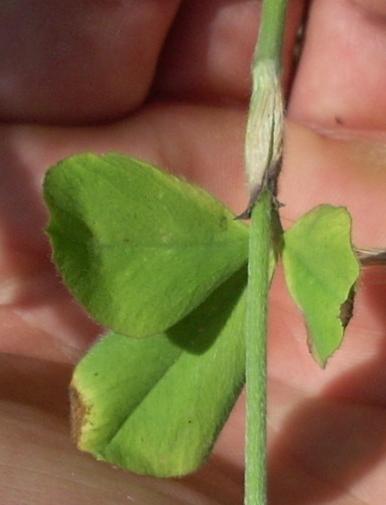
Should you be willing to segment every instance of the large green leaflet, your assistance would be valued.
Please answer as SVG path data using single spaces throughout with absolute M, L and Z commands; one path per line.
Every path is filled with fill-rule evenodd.
M 355 284 L 358 278 L 360 269 L 358 260 L 353 250 L 351 242 L 351 217 L 345 208 L 323 205 L 314 209 L 302 217 L 284 236 L 283 260 L 287 284 L 292 296 L 303 312 L 308 327 L 310 347 L 314 358 L 324 367 L 328 359 L 340 346 L 343 338 L 345 328 L 351 315 L 350 305 L 354 294 Z
M 235 274 L 219 288 L 199 307 L 163 335 L 142 339 L 131 339 L 115 333 L 110 333 L 94 346 L 77 366 L 72 382 L 75 429 L 79 447 L 92 453 L 99 458 L 140 473 L 164 477 L 184 475 L 195 470 L 206 458 L 220 429 L 225 421 L 244 381 L 245 351 L 243 332 L 245 305 L 244 289 L 246 282 L 246 268 Z
M 137 160 L 114 154 L 99 157 L 87 154 L 65 160 L 49 171 L 45 181 L 45 198 L 52 215 L 48 230 L 54 251 L 54 259 L 66 283 L 95 319 L 114 329 L 97 343 L 76 367 L 72 383 L 73 424 L 78 446 L 99 458 L 139 473 L 161 476 L 178 476 L 194 471 L 205 460 L 236 398 L 244 379 L 245 347 L 243 334 L 245 303 L 243 291 L 246 283 L 247 230 L 224 206 L 202 190 Z M 283 256 L 287 282 L 294 298 L 303 311 L 310 331 L 311 347 L 316 359 L 323 365 L 341 343 L 345 324 L 342 320 L 342 310 L 358 277 L 359 267 L 350 242 L 350 217 L 345 209 L 322 206 L 309 213 L 285 234 Z M 276 261 L 272 252 L 271 275 Z
M 51 219 L 47 230 L 54 250 L 54 259 L 69 289 L 97 321 L 119 333 L 135 337 L 151 336 L 168 329 L 196 307 L 246 262 L 248 243 L 246 226 L 235 219 L 232 213 L 205 191 L 135 159 L 112 153 L 102 156 L 83 154 L 66 159 L 48 171 L 44 184 L 44 196 L 50 211 Z

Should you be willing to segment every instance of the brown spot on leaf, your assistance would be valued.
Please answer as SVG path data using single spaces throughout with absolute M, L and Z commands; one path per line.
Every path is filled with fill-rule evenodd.
M 326 368 L 327 362 L 327 361 L 323 362 L 320 357 L 313 343 L 313 338 L 312 333 L 307 323 L 306 319 L 304 319 L 304 323 L 307 337 L 307 345 L 309 353 L 322 369 Z
M 71 384 L 69 392 L 70 394 L 71 418 L 71 436 L 74 441 L 79 448 L 81 442 L 82 428 L 85 423 L 90 412 L 89 406 L 87 406 L 79 392 L 73 384 Z
M 351 288 L 349 292 L 348 296 L 345 302 L 341 305 L 340 310 L 340 316 L 339 316 L 343 326 L 345 329 L 351 319 L 353 314 L 354 301 L 355 295 L 355 283 Z

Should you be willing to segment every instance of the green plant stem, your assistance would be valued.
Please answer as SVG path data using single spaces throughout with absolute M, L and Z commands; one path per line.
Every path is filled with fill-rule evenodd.
M 246 444 L 245 505 L 264 505 L 266 501 L 266 337 L 267 315 L 267 300 L 269 285 L 269 258 L 271 214 L 271 197 L 268 191 L 264 191 L 252 212 L 252 225 L 250 231 L 250 255 L 248 271 L 247 311 L 246 320 L 246 389 L 247 393 Z
M 259 36 L 255 52 L 255 60 L 271 59 L 275 62 L 278 68 L 280 68 L 282 59 L 281 56 L 286 12 L 287 0 L 263 0 Z
M 246 324 L 246 381 L 247 403 L 246 434 L 245 505 L 263 505 L 267 504 L 266 451 L 266 377 L 267 371 L 266 348 L 267 320 L 267 302 L 269 287 L 269 258 L 271 245 L 272 213 L 272 194 L 264 185 L 257 202 L 252 206 L 250 233 Z M 280 86 L 281 53 L 287 0 L 264 0 L 261 19 L 261 27 L 253 64 L 253 90 L 250 107 L 249 128 L 246 139 L 246 170 L 248 175 L 255 170 L 265 174 L 281 155 L 281 137 L 282 125 L 276 123 L 281 121 L 282 111 L 267 111 L 266 103 L 281 108 L 281 100 L 271 99 L 269 85 L 277 96 L 278 91 L 273 84 L 262 79 L 260 69 L 273 68 Z M 260 121 L 269 121 L 268 125 L 261 135 L 257 135 L 259 142 L 254 138 L 252 126 L 258 125 Z M 266 151 L 261 155 L 261 146 L 257 145 L 263 140 L 269 144 L 263 147 Z M 264 164 L 264 166 L 247 166 L 256 163 Z

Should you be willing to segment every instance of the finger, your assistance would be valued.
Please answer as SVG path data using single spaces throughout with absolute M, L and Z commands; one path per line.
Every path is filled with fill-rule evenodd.
M 41 186 L 45 170 L 60 159 L 77 152 L 90 151 L 102 152 L 114 150 L 128 153 L 165 167 L 200 183 L 239 211 L 245 200 L 242 166 L 242 151 L 244 111 L 224 110 L 207 107 L 196 108 L 189 106 L 153 106 L 130 120 L 106 127 L 88 128 L 74 128 L 2 127 L 1 132 L 0 149 L 3 161 L 2 183 L 0 193 L 0 349 L 9 352 L 16 352 L 58 361 L 75 362 L 89 343 L 100 331 L 71 299 L 62 285 L 51 262 L 47 239 L 43 231 L 48 218 L 42 199 Z
M 119 149 L 173 168 L 177 173 L 183 173 L 225 198 L 237 208 L 238 202 L 244 203 L 245 199 L 242 189 L 242 153 L 243 137 L 242 132 L 245 116 L 244 111 L 218 109 L 205 107 L 169 106 L 150 107 L 144 114 L 139 114 L 133 119 L 111 127 L 82 129 L 12 128 L 2 137 L 7 145 L 7 168 L 11 173 L 17 170 L 17 180 L 21 189 L 25 184 L 36 192 L 40 186 L 42 174 L 47 165 L 64 156 L 80 150 L 96 150 Z M 294 354 L 289 354 L 280 361 L 280 355 L 271 355 L 271 374 L 290 383 L 295 374 L 295 367 L 302 372 L 302 385 L 312 383 L 312 377 L 315 372 L 305 344 L 305 332 L 303 326 L 295 338 L 289 338 L 288 328 L 283 325 L 279 333 L 274 335 L 280 349 L 296 348 Z M 301 136 L 293 135 L 294 149 L 289 168 L 298 166 L 297 154 L 301 152 L 312 153 L 313 147 Z M 364 366 L 370 353 L 377 354 L 379 340 L 366 338 L 367 354 L 361 356 Z M 12 186 L 4 184 L 2 201 L 8 202 L 13 200 L 5 198 L 17 185 L 14 181 Z M 378 312 L 374 313 L 370 308 L 370 315 L 376 324 L 375 331 L 383 325 Z M 357 354 L 352 350 L 346 355 L 341 351 L 348 370 L 352 354 L 360 355 L 359 348 Z M 19 208 L 24 201 L 14 194 L 14 209 Z M 31 235 L 40 235 L 40 229 L 32 231 L 29 225 L 25 227 Z M 10 218 L 13 212 L 1 212 L 3 226 L 5 217 Z M 359 335 L 362 342 L 371 328 L 361 326 L 367 331 Z M 333 149 L 328 163 L 334 163 Z M 373 373 L 374 367 L 371 362 L 366 365 Z M 325 379 L 325 385 L 332 379 L 329 374 Z M 283 421 L 279 421 L 276 427 L 279 431 Z M 234 454 L 234 444 L 227 447 Z M 23 240 L 20 226 L 19 231 L 21 244 Z M 327 181 L 319 188 L 324 191 Z M 304 163 L 302 171 L 306 171 L 308 166 Z M 298 188 L 292 197 L 299 196 Z M 20 207 L 19 215 L 26 215 Z M 278 313 L 279 319 L 283 320 L 282 314 Z M 219 177 L 219 173 L 224 177 L 224 182 Z M 316 380 L 312 386 L 318 386 Z M 219 132 L 215 137 L 213 131 Z
M 353 241 L 356 246 L 384 247 L 386 242 L 386 231 L 379 218 L 386 213 L 386 173 L 384 169 L 384 159 L 386 139 L 383 133 L 365 133 L 366 129 L 375 127 L 373 120 L 374 109 L 368 101 L 364 107 L 362 97 L 371 97 L 374 90 L 372 86 L 377 80 L 376 73 L 380 71 L 383 55 L 372 47 L 375 38 L 381 42 L 382 35 L 377 35 L 379 27 L 371 16 L 365 14 L 359 2 L 335 2 L 315 0 L 312 6 L 304 50 L 290 101 L 290 117 L 314 126 L 320 133 L 292 124 L 287 133 L 284 169 L 280 181 L 280 198 L 286 205 L 281 213 L 287 226 L 314 206 L 323 203 L 346 206 L 353 216 Z M 367 274 L 363 279 L 354 318 L 348 329 L 347 343 L 329 365 L 329 379 L 355 362 L 369 360 L 369 354 L 376 351 L 375 339 L 382 339 L 384 328 L 377 307 L 371 300 L 384 299 L 385 295 Z M 273 343 L 277 363 L 297 352 L 286 343 L 285 328 L 276 323 L 274 333 L 277 337 Z M 315 366 L 314 374 L 309 371 L 310 380 L 305 387 L 310 391 L 325 384 L 326 374 L 321 374 Z M 301 317 L 289 324 L 293 329 L 293 336 L 303 334 Z M 300 388 L 304 379 L 293 367 L 294 385 Z M 367 71 L 371 78 L 363 78 L 365 59 L 369 67 Z M 366 332 L 375 336 L 369 348 Z M 285 304 L 282 308 L 282 314 L 288 314 L 290 305 Z M 384 276 L 378 271 L 376 275 L 381 286 Z M 313 366 L 304 354 L 304 366 Z M 337 113 L 340 119 L 344 124 L 337 124 L 335 117 Z M 287 358 L 289 367 L 294 359 Z
M 383 168 L 385 145 L 381 137 L 363 137 L 348 131 L 343 139 L 316 132 L 292 123 L 287 129 L 285 161 L 280 180 L 279 199 L 286 205 L 281 210 L 284 226 L 289 227 L 299 218 L 315 206 L 325 203 L 346 207 L 352 215 L 352 230 L 353 244 L 358 247 L 385 247 L 386 231 L 379 217 L 386 214 L 386 174 Z M 328 364 L 327 371 L 320 370 L 308 353 L 307 337 L 301 312 L 294 310 L 294 303 L 285 294 L 286 290 L 283 275 L 278 275 L 273 286 L 272 295 L 271 332 L 270 348 L 272 365 L 270 371 L 272 376 L 310 394 L 318 394 L 352 369 L 369 366 L 373 378 L 363 382 L 367 394 L 360 393 L 360 388 L 349 388 L 348 383 L 354 379 L 347 380 L 343 395 L 359 400 L 365 396 L 375 403 L 386 402 L 384 391 L 376 387 L 378 379 L 383 381 L 384 367 L 376 357 L 383 356 L 382 343 L 384 339 L 385 325 L 383 305 L 386 299 L 386 282 L 384 269 L 367 269 L 361 278 L 354 308 L 354 316 L 347 329 L 343 345 Z
M 246 197 L 243 170 L 243 127 L 245 119 L 244 111 L 178 105 L 170 106 L 163 105 L 150 107 L 130 120 L 109 127 L 69 129 L 27 127 L 4 130 L 2 135 L 7 162 L 3 185 L 1 222 L 4 235 L 2 251 L 9 251 L 2 264 L 2 275 L 9 275 L 9 258 L 15 257 L 14 251 L 24 252 L 33 264 L 32 271 L 39 276 L 43 259 L 51 276 L 51 284 L 58 282 L 50 262 L 47 244 L 41 230 L 46 219 L 41 201 L 40 184 L 45 169 L 57 160 L 75 152 L 90 150 L 101 152 L 112 149 L 123 151 L 158 164 L 199 183 L 225 201 L 237 212 L 245 205 Z M 368 181 L 363 175 L 362 185 L 357 186 L 357 194 L 379 185 L 371 180 L 380 171 L 370 163 L 376 159 L 365 145 L 358 151 L 355 143 L 323 140 L 316 134 L 292 126 L 288 133 L 293 147 L 288 153 L 288 166 L 284 170 L 284 179 L 288 177 L 292 166 L 305 177 L 310 170 L 309 153 L 313 153 L 317 161 L 315 168 L 322 173 L 336 166 L 349 171 L 354 159 L 359 167 L 367 166 Z M 73 315 L 74 323 L 66 329 L 64 323 L 72 320 L 70 315 L 75 308 L 64 295 L 64 289 L 54 305 L 51 288 L 47 288 L 51 295 L 43 297 L 41 303 L 34 306 L 21 304 L 22 300 L 32 296 L 22 267 L 15 265 L 14 283 L 19 284 L 19 295 L 10 300 L 5 310 L 16 307 L 19 315 L 27 315 L 36 328 L 45 328 L 47 315 L 52 314 L 49 334 L 54 342 L 69 342 L 81 352 L 87 342 L 84 335 L 96 335 L 80 323 L 81 315 Z M 315 172 L 314 191 L 299 194 L 297 185 L 284 184 L 285 216 L 292 221 L 302 209 L 307 210 L 319 201 L 330 201 L 322 195 L 329 189 L 334 173 L 322 179 Z M 291 348 L 295 354 L 294 360 L 287 360 L 294 365 L 294 385 L 298 386 L 304 382 L 301 369 L 296 365 L 301 358 L 314 380 L 307 381 L 304 387 L 320 387 L 322 376 L 317 370 L 308 354 L 303 324 L 300 317 L 294 323 L 294 335 L 299 334 L 300 344 Z M 276 326 L 274 348 L 278 351 L 274 360 L 276 370 L 288 371 L 285 356 L 292 341 L 288 339 L 284 322 L 280 327 Z M 379 227 L 375 218 L 370 227 L 365 221 L 354 224 L 355 240 L 361 244 L 365 243 L 365 237 L 375 237 Z M 368 320 L 362 319 L 362 327 L 380 337 L 382 329 L 382 320 L 370 310 Z M 365 359 L 367 355 L 354 346 L 341 358 L 349 366 L 355 358 Z M 281 307 L 282 297 L 281 293 L 275 303 L 278 307 L 277 322 L 286 321 L 285 312 L 293 313 L 293 305 Z M 351 205 L 356 202 L 357 196 L 337 191 L 334 203 Z M 3 340 L 9 344 L 9 328 L 4 327 Z M 376 350 L 378 340 L 374 338 L 368 348 Z M 31 253 L 31 248 L 42 251 L 38 257 Z M 40 205 L 41 212 L 31 212 L 36 205 Z M 365 314 L 359 305 L 357 313 Z M 364 214 L 369 215 L 369 209 L 363 209 Z M 41 281 L 42 290 L 48 285 Z M 14 219 L 21 215 L 24 221 Z M 22 336 L 22 324 L 18 331 Z M 11 320 L 4 315 L 3 321 Z M 26 199 L 26 194 L 34 195 Z
M 386 232 L 380 216 L 386 213 L 386 174 L 384 167 L 386 138 L 383 132 L 367 131 L 383 127 L 380 121 L 374 119 L 374 111 L 383 108 L 383 98 L 379 97 L 377 108 L 372 101 L 383 67 L 382 34 L 374 10 L 370 16 L 369 9 L 375 7 L 376 2 L 366 3 L 341 1 L 335 2 L 315 0 L 311 10 L 305 45 L 299 69 L 294 85 L 289 108 L 291 118 L 314 127 L 314 131 L 292 123 L 287 133 L 284 168 L 280 180 L 280 200 L 286 204 L 281 213 L 287 226 L 313 207 L 322 203 L 347 206 L 353 218 L 353 242 L 358 247 L 384 247 L 386 243 Z M 328 365 L 328 373 L 321 373 L 306 354 L 302 354 L 302 367 L 295 368 L 295 355 L 301 356 L 295 347 L 303 346 L 306 338 L 300 314 L 291 313 L 291 302 L 276 298 L 278 313 L 273 324 L 275 338 L 272 343 L 276 374 L 287 363 L 288 379 L 296 387 L 316 393 L 355 364 L 363 366 L 379 353 L 383 355 L 384 318 L 376 300 L 384 302 L 386 295 L 384 291 L 385 281 L 383 269 L 365 273 L 362 277 L 353 319 L 349 325 L 344 345 Z M 375 387 L 377 376 L 382 380 L 383 369 L 376 359 L 373 364 L 373 378 L 364 383 L 367 394 L 374 402 L 385 401 L 383 393 Z M 356 393 L 345 382 L 344 394 L 358 399 L 362 393 Z M 288 341 L 286 324 L 278 322 L 287 320 L 293 337 Z M 306 367 L 309 379 L 304 381 L 303 371 Z M 280 281 L 279 291 L 284 287 Z
M 95 2 L 61 1 L 46 1 L 17 0 L 3 5 L 0 14 L 0 120 L 30 121 L 59 123 L 68 122 L 75 123 L 105 120 L 126 114 L 143 102 L 151 84 L 162 44 L 177 9 L 179 0 L 158 0 L 124 1 L 99 0 Z
M 324 203 L 347 206 L 353 218 L 353 242 L 358 247 L 384 247 L 386 242 L 386 232 L 380 221 L 380 216 L 385 215 L 386 209 L 386 174 L 384 161 L 386 150 L 386 135 L 382 133 L 376 135 L 362 134 L 348 131 L 343 135 L 338 135 L 331 132 L 317 132 L 293 123 L 287 131 L 284 166 L 280 180 L 280 199 L 285 205 L 282 214 L 288 225 L 314 206 Z M 299 188 L 303 189 L 299 196 Z
M 271 405 L 269 421 L 274 430 L 271 449 L 272 501 L 279 504 L 283 495 L 290 497 L 287 502 L 299 503 L 306 497 L 309 502 L 364 503 L 384 503 L 383 473 L 385 469 L 383 442 L 384 409 L 386 405 L 384 356 L 386 281 L 384 268 L 362 272 L 354 308 L 354 316 L 347 329 L 344 343 L 322 372 L 307 351 L 307 337 L 302 316 L 285 293 L 282 271 L 276 277 L 271 296 L 269 355 L 271 386 L 276 384 L 283 389 L 283 394 Z M 386 246 L 386 232 L 380 216 L 385 215 L 386 172 L 383 167 L 386 139 L 383 133 L 370 133 L 365 130 L 384 129 L 384 97 L 381 89 L 384 78 L 384 35 L 379 18 L 369 14 L 370 2 L 360 2 L 315 0 L 311 9 L 304 50 L 292 92 L 289 110 L 289 118 L 313 127 L 314 131 L 292 124 L 287 131 L 284 169 L 280 181 L 280 200 L 286 204 L 282 213 L 287 226 L 314 206 L 323 203 L 347 206 L 353 217 L 353 240 L 355 245 Z M 296 400 L 296 391 L 302 393 Z M 364 448 L 371 448 L 367 454 Z
M 386 395 L 383 386 L 386 376 L 384 364 L 385 354 L 384 338 L 385 330 L 384 306 L 386 302 L 386 272 L 381 269 L 370 269 L 363 272 L 357 289 L 353 317 L 346 330 L 343 344 L 329 361 L 326 369 L 321 369 L 311 356 L 308 346 L 308 337 L 305 326 L 303 316 L 287 293 L 282 271 L 280 269 L 274 281 L 270 299 L 271 305 L 269 324 L 270 331 L 269 348 L 269 376 L 274 378 L 308 395 L 317 395 L 325 393 L 329 396 L 338 396 L 352 401 L 370 403 L 384 408 L 386 404 Z
M 310 13 L 304 48 L 293 89 L 289 112 L 291 118 L 313 125 L 336 129 L 348 128 L 363 129 L 386 129 L 386 95 L 384 91 L 386 79 L 386 3 L 382 0 L 357 0 L 353 1 L 343 0 L 314 0 Z
M 232 101 L 247 101 L 250 93 L 250 66 L 260 19 L 261 2 L 246 0 L 236 2 L 228 0 L 214 0 L 205 3 L 184 1 L 168 39 L 161 59 L 154 92 L 171 97 L 197 100 Z M 301 20 L 304 2 L 300 0 L 293 0 L 289 3 L 284 55 L 284 65 L 286 82 L 289 76 L 296 33 Z
M 272 435 L 269 448 L 269 504 L 280 505 L 284 502 L 289 505 L 309 504 L 364 505 L 381 505 L 385 502 L 384 473 L 386 469 L 385 446 L 384 442 L 386 433 L 385 427 L 386 415 L 385 409 L 363 402 L 350 401 L 338 397 L 332 398 L 325 395 L 296 396 L 296 391 L 282 383 L 271 381 L 269 391 L 269 398 L 275 400 L 275 407 L 270 401 L 269 418 L 269 425 Z

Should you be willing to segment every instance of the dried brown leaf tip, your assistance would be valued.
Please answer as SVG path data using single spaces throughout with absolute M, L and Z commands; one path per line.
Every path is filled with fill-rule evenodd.
M 353 285 L 349 292 L 348 296 L 345 302 L 341 305 L 340 312 L 340 316 L 339 316 L 343 326 L 343 328 L 347 328 L 346 327 L 350 321 L 353 315 L 354 304 L 355 292 L 355 285 Z
M 71 436 L 74 441 L 78 447 L 80 446 L 82 433 L 82 429 L 85 424 L 90 413 L 90 408 L 84 401 L 82 397 L 79 392 L 73 384 L 71 384 L 69 394 L 70 392 L 71 418 Z

